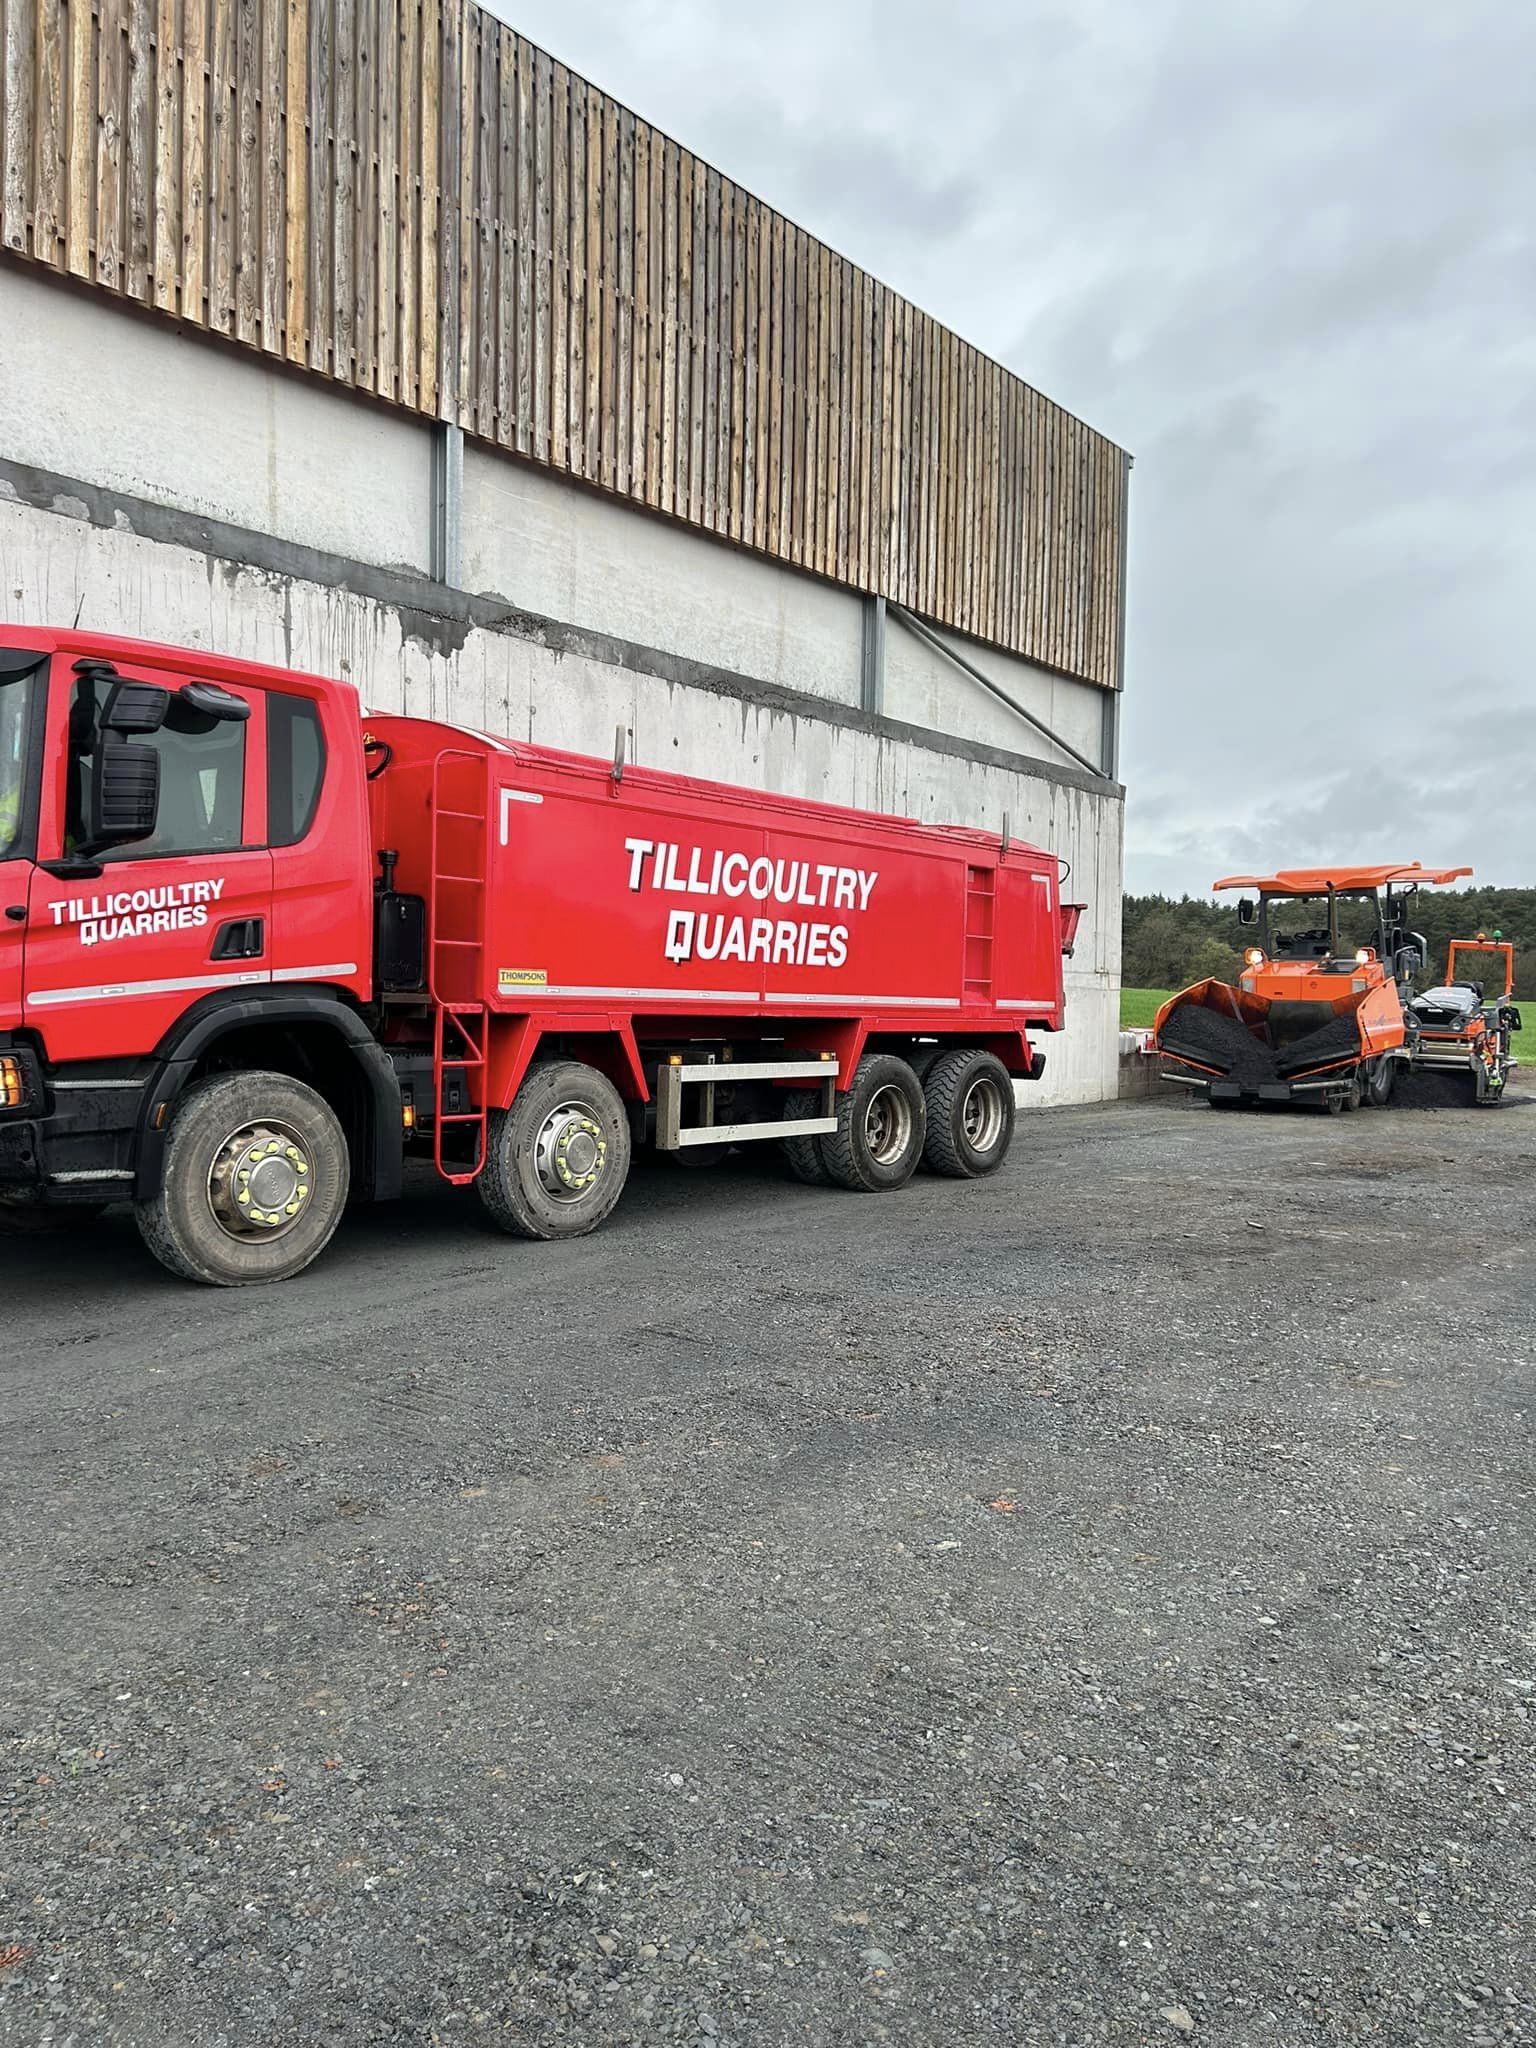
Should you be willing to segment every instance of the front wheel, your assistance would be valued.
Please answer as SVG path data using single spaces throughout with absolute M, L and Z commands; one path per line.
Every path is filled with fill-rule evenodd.
M 922 1155 L 926 1129 L 926 1106 L 923 1091 L 912 1069 L 900 1058 L 887 1054 L 872 1054 L 859 1061 L 850 1088 L 836 1100 L 837 1129 L 819 1139 L 821 1161 L 834 1182 L 855 1192 L 893 1191 L 911 1179 Z
M 346 1205 L 350 1175 L 347 1141 L 335 1113 L 316 1091 L 287 1075 L 262 1071 L 212 1076 L 192 1085 L 173 1112 L 159 1194 L 134 1206 L 141 1237 L 158 1260 L 177 1276 L 207 1285 L 239 1286 L 287 1279 L 305 1268 L 328 1244 Z
M 961 1049 L 942 1053 L 930 1066 L 923 1084 L 928 1118 L 923 1158 L 931 1171 L 950 1178 L 979 1178 L 997 1171 L 1007 1156 L 1015 1126 L 1015 1099 L 1012 1080 L 1002 1062 L 986 1051 Z
M 623 1099 L 606 1077 L 583 1063 L 560 1059 L 533 1067 L 509 1109 L 490 1114 L 485 1166 L 476 1184 L 483 1204 L 496 1223 L 510 1234 L 542 1240 L 579 1236 L 595 1230 L 616 1204 L 630 1169 L 631 1131 Z

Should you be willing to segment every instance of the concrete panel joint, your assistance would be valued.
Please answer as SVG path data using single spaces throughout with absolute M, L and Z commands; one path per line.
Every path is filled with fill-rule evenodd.
M 460 587 L 463 570 L 463 509 L 464 435 L 459 425 L 445 421 L 436 425 L 433 436 L 430 576 L 433 581 L 450 587 Z

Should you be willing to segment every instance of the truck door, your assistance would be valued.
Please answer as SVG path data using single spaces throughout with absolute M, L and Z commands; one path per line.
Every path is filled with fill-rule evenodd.
M 15 1029 L 21 1023 L 23 956 L 31 866 L 31 845 L 35 832 L 37 747 L 41 737 L 48 658 L 32 649 L 0 649 L 0 1033 Z
M 27 922 L 25 1022 L 43 1036 L 50 1060 L 110 1059 L 149 1054 L 184 1011 L 210 993 L 270 981 L 272 858 L 266 840 L 266 732 L 260 693 L 219 687 L 251 705 L 245 721 L 206 717 L 177 698 L 162 728 L 131 743 L 154 748 L 160 759 L 159 817 L 149 838 L 102 854 L 97 875 L 67 873 L 71 852 L 87 840 L 91 735 L 115 680 L 140 680 L 176 691 L 183 680 L 160 669 L 140 675 L 121 663 L 112 677 L 82 674 L 52 711 L 45 778 L 38 839 L 39 862 L 58 862 L 65 872 L 33 871 Z
M 275 980 L 348 986 L 365 997 L 371 980 L 373 875 L 356 704 L 339 685 L 322 696 L 296 676 L 289 685 L 274 685 L 267 694 L 268 841 L 273 850 L 274 893 L 271 967 Z

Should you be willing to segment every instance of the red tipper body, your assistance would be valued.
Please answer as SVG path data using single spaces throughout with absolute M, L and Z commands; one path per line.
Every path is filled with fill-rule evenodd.
M 745 1143 L 773 1143 L 794 1181 L 867 1193 L 894 1192 L 918 1169 L 969 1180 L 1002 1167 L 1015 1129 L 1016 1082 L 1044 1072 L 1030 1035 L 1063 1027 L 1062 955 L 1071 951 L 1081 906 L 1061 904 L 1056 857 L 1001 835 L 837 808 L 509 742 L 432 721 L 361 714 L 351 684 L 193 650 L 45 629 L 0 627 L 0 1232 L 131 1200 L 152 1253 L 182 1277 L 225 1286 L 289 1277 L 323 1250 L 352 1196 L 393 1197 L 414 1157 L 457 1185 L 474 1183 L 498 1227 L 529 1239 L 587 1235 L 608 1215 L 640 1147 L 705 1162 Z
M 370 744 L 388 750 L 388 770 L 373 784 L 375 845 L 399 852 L 397 887 L 427 897 L 432 993 L 448 1008 L 486 1006 L 495 1018 L 528 1020 L 528 1030 L 491 1032 L 489 1100 L 504 1105 L 516 1090 L 538 1035 L 614 1031 L 629 1048 L 633 1091 L 648 1093 L 634 1038 L 653 1019 L 676 1027 L 713 1024 L 834 1051 L 846 1076 L 870 1035 L 935 1033 L 990 1044 L 1017 1074 L 1031 1069 L 1026 1026 L 1055 1031 L 1063 1023 L 1062 954 L 1077 907 L 1059 905 L 1058 862 L 1040 849 L 991 835 L 771 795 L 496 739 L 418 720 L 379 715 L 365 721 Z

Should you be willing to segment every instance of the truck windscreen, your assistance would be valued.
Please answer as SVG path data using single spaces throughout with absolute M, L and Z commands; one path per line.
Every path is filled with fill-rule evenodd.
M 14 856 L 21 838 L 25 813 L 24 800 L 30 755 L 31 714 L 41 668 L 39 657 L 29 651 L 0 649 L 0 862 Z

